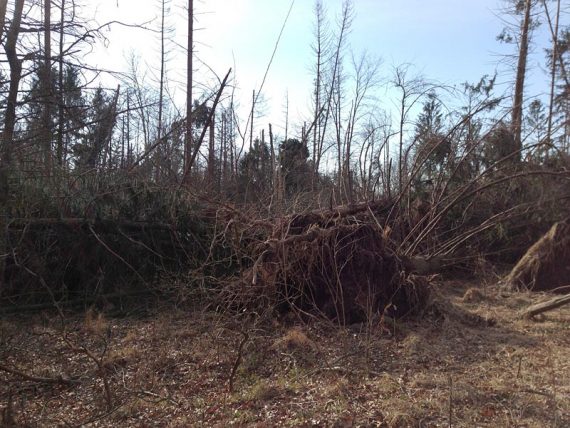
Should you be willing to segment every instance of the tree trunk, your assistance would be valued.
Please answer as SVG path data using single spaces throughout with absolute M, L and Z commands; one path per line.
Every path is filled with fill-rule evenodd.
M 161 3 L 161 54 L 160 73 L 159 82 L 159 97 L 158 112 L 157 135 L 157 141 L 160 141 L 162 137 L 163 107 L 165 67 L 165 11 L 166 7 L 165 2 L 167 0 L 162 0 Z M 159 146 L 157 151 L 158 161 L 155 166 L 156 170 L 156 180 L 158 181 L 160 177 L 160 172 L 164 157 L 164 150 Z
M 60 23 L 61 26 L 59 36 L 59 49 L 58 80 L 59 84 L 58 103 L 58 125 L 56 157 L 58 167 L 61 168 L 64 166 L 64 161 L 63 150 L 65 110 L 64 99 L 64 63 L 63 59 L 64 41 L 64 30 L 65 8 L 65 0 L 61 0 Z
M 186 132 L 184 156 L 184 179 L 188 182 L 190 178 L 190 174 L 192 153 L 192 96 L 193 74 L 193 21 L 194 17 L 193 8 L 193 0 L 189 0 L 188 5 L 188 20 L 187 61 L 187 87 L 186 108 L 187 112 L 186 123 Z
M 215 182 L 215 170 L 216 172 L 215 163 L 215 112 L 213 112 L 209 126 L 209 137 L 208 160 L 208 178 L 210 186 L 214 186 Z
M 552 144 L 552 128 L 554 111 L 556 78 L 556 72 L 558 45 L 558 37 L 561 1 L 557 0 L 557 9 L 552 37 L 552 51 L 550 77 L 550 89 L 549 108 L 546 141 L 548 145 Z M 547 14 L 548 19 L 550 22 L 550 17 L 548 12 L 548 8 L 545 1 L 542 1 Z M 548 153 L 549 146 L 548 148 L 546 153 Z
M 522 149 L 522 141 L 521 137 L 522 129 L 522 117 L 524 93 L 524 89 L 529 43 L 529 36 L 531 16 L 532 0 L 526 0 L 524 13 L 524 17 L 521 28 L 521 33 L 519 43 L 519 52 L 516 76 L 514 98 L 512 113 L 512 129 L 518 150 Z
M 5 20 L 7 5 L 7 0 L 0 0 L 0 40 L 2 39 L 3 35 Z
M 44 106 L 43 107 L 43 130 L 42 134 L 44 155 L 44 160 L 46 176 L 48 179 L 51 175 L 51 131 L 52 133 L 51 118 L 52 90 L 51 77 L 51 0 L 44 0 L 44 67 L 42 81 Z
M 8 214 L 9 184 L 8 169 L 11 162 L 11 155 L 16 118 L 16 106 L 22 69 L 22 62 L 17 55 L 16 45 L 19 34 L 22 15 L 24 4 L 24 0 L 16 0 L 15 5 L 13 18 L 7 34 L 4 47 L 10 68 L 10 76 L 9 89 L 4 120 L 4 129 L 0 141 L 0 285 L 3 285 L 5 278 L 4 274 L 7 255 L 8 238 L 7 234 Z M 4 0 L 1 5 L 0 12 L 5 14 L 6 3 Z M 3 28 L 4 22 L 0 22 Z

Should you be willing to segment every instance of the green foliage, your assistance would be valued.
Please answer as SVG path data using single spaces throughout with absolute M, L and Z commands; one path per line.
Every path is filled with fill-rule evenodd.
M 109 142 L 116 119 L 113 113 L 114 106 L 112 97 L 105 92 L 101 87 L 98 87 L 91 101 L 91 106 L 87 120 L 86 131 L 81 141 L 76 143 L 72 148 L 75 158 L 76 166 L 80 168 L 93 168 L 100 163 L 105 147 Z
M 272 176 L 271 165 L 271 156 L 269 147 L 266 143 L 256 139 L 253 145 L 250 149 L 240 161 L 238 175 L 238 185 L 241 192 L 246 192 L 246 190 L 260 194 L 264 194 L 271 189 Z
M 520 154 L 515 154 L 518 148 L 514 135 L 510 128 L 506 125 L 500 122 L 488 136 L 484 142 L 483 159 L 484 166 L 488 168 L 500 160 L 505 159 L 501 166 L 512 166 L 519 163 L 520 159 Z
M 442 171 L 452 152 L 452 144 L 450 139 L 446 137 L 443 122 L 443 114 L 441 109 L 441 105 L 435 93 L 430 93 L 417 120 L 415 130 L 415 139 L 416 143 L 415 156 L 415 164 L 423 163 L 422 174 L 422 179 L 427 180 L 432 180 Z
M 280 166 L 284 179 L 287 194 L 291 194 L 308 189 L 310 185 L 311 169 L 308 163 L 309 153 L 308 149 L 303 143 L 296 139 L 287 139 L 281 143 L 279 150 L 279 160 Z

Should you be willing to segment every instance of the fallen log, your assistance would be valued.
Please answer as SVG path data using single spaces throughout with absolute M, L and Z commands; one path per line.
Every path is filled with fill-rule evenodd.
M 555 298 L 532 306 L 523 312 L 523 318 L 531 318 L 542 313 L 558 308 L 570 303 L 570 294 L 560 297 Z
M 17 369 L 11 368 L 7 366 L 0 364 L 0 370 L 11 374 L 21 378 L 27 381 L 49 384 L 56 384 L 67 385 L 78 384 L 81 382 L 77 379 L 68 378 L 61 375 L 56 376 L 58 377 L 46 377 L 31 375 Z

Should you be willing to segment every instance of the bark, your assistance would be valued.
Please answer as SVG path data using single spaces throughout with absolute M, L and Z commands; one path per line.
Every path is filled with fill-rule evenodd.
M 524 89 L 529 43 L 529 38 L 532 4 L 532 0 L 526 0 L 524 13 L 524 17 L 521 28 L 521 33 L 519 43 L 519 51 L 515 85 L 514 99 L 512 111 L 512 129 L 517 146 L 517 150 L 522 149 L 522 141 L 521 137 L 522 127 L 522 117 L 524 94 Z

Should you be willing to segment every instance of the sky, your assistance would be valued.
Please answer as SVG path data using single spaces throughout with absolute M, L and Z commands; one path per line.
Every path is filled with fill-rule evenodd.
M 495 39 L 504 26 L 500 16 L 501 0 L 354 0 L 355 12 L 347 48 L 358 56 L 364 53 L 374 60 L 381 61 L 381 74 L 387 82 L 394 67 L 406 63 L 411 64 L 414 71 L 428 79 L 455 87 L 465 82 L 476 82 L 485 74 L 492 75 L 499 70 L 499 82 L 508 83 L 512 78 L 505 64 L 501 62 L 505 54 L 512 53 L 515 47 L 501 44 Z M 245 113 L 249 109 L 252 91 L 258 90 L 292 0 L 195 0 L 195 36 L 196 56 L 221 78 L 232 67 L 236 94 Z M 285 97 L 289 100 L 289 121 L 298 128 L 309 111 L 312 88 L 312 65 L 315 61 L 311 48 L 314 38 L 314 0 L 295 0 L 264 86 L 262 116 L 257 121 L 264 126 L 271 122 L 277 130 L 283 130 L 285 119 Z M 139 56 L 142 65 L 157 71 L 159 54 L 158 35 L 144 30 L 112 26 L 107 34 L 109 43 L 99 46 L 91 55 L 103 68 L 124 69 L 132 52 Z M 158 0 L 94 0 L 90 13 L 100 24 L 109 20 L 119 20 L 129 24 L 142 23 L 156 29 L 160 4 Z M 177 100 L 184 101 L 186 61 L 183 49 L 187 33 L 185 0 L 171 0 L 167 22 L 172 29 L 168 73 Z M 529 76 L 528 93 L 539 94 L 546 86 L 545 74 L 536 68 Z M 331 30 L 336 28 L 342 0 L 323 0 Z M 197 65 L 196 85 L 215 86 L 215 79 L 207 67 Z M 533 61 L 543 60 L 543 47 L 549 43 L 544 29 L 537 32 Z M 392 94 L 384 92 L 384 96 L 389 99 Z M 152 71 L 147 78 L 152 81 Z

